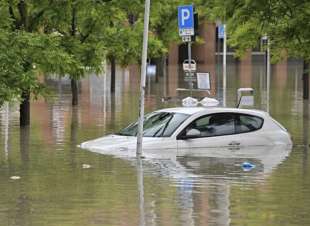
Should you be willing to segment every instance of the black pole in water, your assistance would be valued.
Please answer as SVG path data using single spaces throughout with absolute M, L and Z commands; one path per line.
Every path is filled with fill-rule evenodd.
M 115 92 L 115 88 L 116 84 L 115 85 L 116 77 L 116 66 L 115 57 L 113 56 L 110 57 L 111 71 L 111 80 L 110 89 L 111 93 L 114 93 Z
M 308 100 L 309 98 L 309 65 L 304 59 L 303 64 L 303 99 L 304 99 Z
M 28 126 L 30 123 L 30 92 L 29 90 L 25 90 L 23 91 L 22 92 L 22 101 L 20 105 L 20 126 Z

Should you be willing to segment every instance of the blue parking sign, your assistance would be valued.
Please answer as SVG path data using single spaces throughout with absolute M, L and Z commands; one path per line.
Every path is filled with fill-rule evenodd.
M 220 39 L 224 39 L 225 33 L 225 29 L 224 25 L 219 25 L 218 28 L 218 38 Z
M 182 6 L 179 6 L 178 9 L 178 22 L 179 32 L 181 36 L 195 35 L 194 34 L 194 9 L 193 5 L 186 5 Z

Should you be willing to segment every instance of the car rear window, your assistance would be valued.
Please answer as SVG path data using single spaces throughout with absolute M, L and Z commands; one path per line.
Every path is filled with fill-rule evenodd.
M 263 124 L 263 120 L 262 118 L 250 115 L 238 115 L 236 119 L 235 130 L 236 128 L 236 133 L 242 133 L 249 132 L 257 130 L 261 128 Z

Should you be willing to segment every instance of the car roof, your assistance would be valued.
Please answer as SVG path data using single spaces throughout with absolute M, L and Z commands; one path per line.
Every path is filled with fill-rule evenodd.
M 197 113 L 211 114 L 214 113 L 223 113 L 227 112 L 234 113 L 248 114 L 255 115 L 263 117 L 268 116 L 268 113 L 260 110 L 248 109 L 233 108 L 219 107 L 178 107 L 174 108 L 170 108 L 162 109 L 155 112 L 165 112 L 180 113 L 189 115 L 193 115 Z
M 159 112 L 164 112 L 181 113 L 191 115 L 192 115 L 198 112 L 205 110 L 207 108 L 199 107 L 177 107 L 175 108 L 169 108 L 158 110 L 156 111 Z

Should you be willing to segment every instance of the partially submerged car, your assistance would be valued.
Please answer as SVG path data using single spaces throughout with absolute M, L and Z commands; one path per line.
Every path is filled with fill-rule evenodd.
M 177 155 L 185 155 L 191 152 L 203 152 L 205 148 L 227 148 L 236 154 L 237 150 L 246 147 L 281 145 L 293 145 L 288 131 L 283 126 L 272 118 L 268 113 L 258 110 L 241 109 L 237 108 L 205 107 L 178 107 L 164 109 L 153 112 L 145 116 L 143 138 L 143 152 L 150 154 L 169 153 Z M 93 151 L 107 154 L 115 152 L 123 152 L 135 154 L 137 138 L 138 123 L 136 122 L 115 134 L 109 135 L 93 140 L 82 143 L 80 147 Z M 213 157 L 222 156 L 224 153 L 216 151 Z M 229 153 L 225 152 L 225 156 Z

